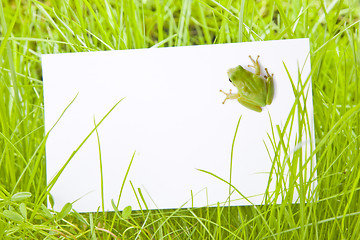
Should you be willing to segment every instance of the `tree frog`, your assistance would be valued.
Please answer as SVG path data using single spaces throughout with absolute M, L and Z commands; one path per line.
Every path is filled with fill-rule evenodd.
M 274 92 L 273 73 L 271 76 L 266 67 L 265 70 L 267 74 L 264 78 L 260 75 L 260 67 L 258 61 L 259 56 L 257 56 L 256 62 L 250 55 L 249 57 L 254 65 L 248 65 L 248 67 L 252 67 L 255 69 L 255 73 L 250 72 L 246 70 L 240 65 L 234 68 L 230 68 L 227 73 L 229 78 L 229 81 L 238 89 L 238 93 L 231 93 L 233 92 L 226 93 L 221 90 L 219 91 L 223 93 L 227 96 L 223 102 L 223 105 L 227 99 L 235 99 L 244 106 L 254 111 L 261 112 L 263 107 L 272 103 Z

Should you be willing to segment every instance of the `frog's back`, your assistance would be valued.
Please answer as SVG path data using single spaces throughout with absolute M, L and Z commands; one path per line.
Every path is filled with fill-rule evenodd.
M 249 101 L 254 103 L 257 105 L 261 106 L 265 106 L 266 104 L 267 89 L 266 88 L 266 80 L 260 76 L 247 71 L 246 75 L 244 75 L 247 80 L 248 81 L 241 81 L 242 87 L 241 85 L 242 91 L 242 95 L 246 97 Z

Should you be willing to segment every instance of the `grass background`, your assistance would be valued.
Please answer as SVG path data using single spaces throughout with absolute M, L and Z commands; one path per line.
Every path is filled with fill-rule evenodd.
M 16 238 L 27 239 L 117 239 L 360 239 L 360 205 L 359 201 L 360 157 L 360 48 L 360 2 L 356 0 L 311 1 L 299 0 L 288 1 L 278 0 L 273 1 L 189 0 L 160 0 L 92 1 L 82 0 L 60 1 L 51 0 L 45 1 L 26 0 L 22 1 L 0 0 L 0 213 L 0 239 Z M 277 187 L 278 197 L 282 198 L 283 203 L 260 206 L 188 209 L 143 211 L 133 212 L 128 207 L 123 211 L 89 213 L 81 214 L 72 211 L 70 202 L 57 214 L 43 206 L 48 190 L 45 177 L 45 142 L 43 100 L 40 54 L 52 53 L 195 45 L 300 38 L 310 38 L 316 148 L 312 152 L 317 155 L 317 179 L 316 198 L 300 194 L 300 204 L 291 205 L 289 196 L 294 189 L 308 189 L 307 182 L 293 183 L 286 187 Z M 304 94 L 300 94 L 297 99 L 298 112 L 291 115 L 306 119 L 306 114 L 300 113 L 307 107 L 299 103 Z M 280 165 L 287 160 L 287 156 L 280 156 L 272 162 Z M 296 171 L 297 178 L 301 180 L 305 171 Z M 292 161 L 302 156 L 292 156 Z

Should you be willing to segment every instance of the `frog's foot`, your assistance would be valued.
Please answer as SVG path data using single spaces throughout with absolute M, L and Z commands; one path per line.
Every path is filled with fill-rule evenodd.
M 260 75 L 260 67 L 258 62 L 259 56 L 259 54 L 256 59 L 255 61 L 251 56 L 250 54 L 249 57 L 251 60 L 253 64 L 254 65 L 248 65 L 248 67 L 251 67 L 255 69 L 255 73 L 256 75 Z
M 268 75 L 264 77 L 266 78 L 273 77 L 274 74 L 272 74 L 270 75 L 267 68 L 265 68 L 265 70 L 267 74 Z
M 227 99 L 237 99 L 241 96 L 240 95 L 239 93 L 233 94 L 231 89 L 230 88 L 229 93 L 223 92 L 225 91 L 220 90 L 220 92 L 224 93 L 226 96 L 226 97 L 222 103 L 223 105 Z

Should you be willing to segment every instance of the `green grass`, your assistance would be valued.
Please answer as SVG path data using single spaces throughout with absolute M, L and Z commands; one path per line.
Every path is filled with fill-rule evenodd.
M 27 239 L 112 239 L 116 237 L 120 239 L 360 239 L 360 183 L 360 9 L 360 4 L 358 0 L 302 1 L 266 0 L 262 1 L 168 0 L 90 1 L 84 0 L 62 1 L 18 1 L 0 0 L 0 233 L 0 239 L 18 238 Z M 226 207 L 219 205 L 213 208 L 140 211 L 118 211 L 114 203 L 115 211 L 80 214 L 72 211 L 71 204 L 65 205 L 61 212 L 54 214 L 43 205 L 47 189 L 45 174 L 45 143 L 43 98 L 40 54 L 142 48 L 195 45 L 300 38 L 310 38 L 316 148 L 311 152 L 317 156 L 317 185 L 314 196 L 308 196 L 309 183 L 304 182 L 306 171 L 301 168 L 302 151 L 297 151 L 290 155 L 277 155 L 273 160 L 273 177 L 279 183 L 273 196 L 282 199 L 284 203 L 276 205 L 269 195 L 267 204 L 262 206 Z M 289 114 L 289 128 L 294 117 L 300 120 L 300 129 L 307 131 L 307 117 L 302 100 L 306 95 L 300 86 L 294 86 L 296 99 L 293 112 Z M 284 136 L 278 141 L 273 141 L 268 151 L 283 151 L 289 154 L 289 146 L 284 130 L 274 126 L 273 136 Z M 292 172 L 293 181 L 287 187 L 279 177 L 283 164 L 288 164 Z M 294 188 L 300 191 L 299 204 L 289 204 Z

